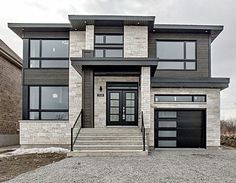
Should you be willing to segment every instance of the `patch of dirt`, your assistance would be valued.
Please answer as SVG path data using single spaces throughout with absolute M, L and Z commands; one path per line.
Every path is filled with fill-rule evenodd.
M 66 156 L 66 154 L 60 153 L 46 153 L 42 154 L 28 154 L 24 155 L 12 156 L 0 158 L 0 182 L 6 181 L 11 179 L 21 174 L 29 171 L 34 170 L 42 166 L 44 166 L 61 160 L 65 158 Z

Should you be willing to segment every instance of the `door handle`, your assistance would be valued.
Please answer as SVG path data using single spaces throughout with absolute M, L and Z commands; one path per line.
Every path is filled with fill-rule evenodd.
M 123 120 L 125 120 L 125 107 L 123 107 L 122 116 Z

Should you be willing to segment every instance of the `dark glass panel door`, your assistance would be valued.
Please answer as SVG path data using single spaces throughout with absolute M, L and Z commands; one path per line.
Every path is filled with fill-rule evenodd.
M 138 114 L 137 107 L 137 91 L 117 90 L 108 90 L 108 101 L 107 109 L 108 107 L 107 114 L 107 125 L 137 125 L 137 112 Z

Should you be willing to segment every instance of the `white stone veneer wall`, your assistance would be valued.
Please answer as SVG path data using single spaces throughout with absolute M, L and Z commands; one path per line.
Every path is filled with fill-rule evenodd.
M 94 124 L 95 128 L 106 127 L 106 82 L 139 82 L 139 78 L 137 77 L 116 77 L 102 76 L 98 76 L 94 78 Z M 104 94 L 104 97 L 98 97 L 97 94 Z M 99 91 L 101 85 L 102 87 L 102 92 Z
M 206 109 L 206 117 L 207 115 L 206 124 L 207 127 L 206 132 L 206 143 L 207 147 L 211 147 L 212 146 L 216 147 L 220 146 L 220 89 L 216 89 L 196 88 L 155 88 L 157 89 L 152 88 L 150 97 L 151 99 L 151 123 L 150 136 L 150 140 L 149 142 L 150 146 L 154 146 L 154 109 L 159 108 L 159 109 L 164 108 L 186 108 Z M 205 103 L 200 102 L 196 103 L 182 102 L 176 103 L 175 101 L 174 103 L 168 102 L 154 102 L 154 95 L 156 94 L 200 94 L 207 95 L 207 102 Z
M 150 128 L 150 106 L 151 108 L 150 101 L 150 67 L 142 67 L 141 70 L 141 103 L 141 111 L 143 112 L 143 116 L 145 128 Z
M 69 72 L 69 119 L 71 126 L 74 123 L 78 115 L 81 110 L 82 106 L 82 78 L 80 74 L 73 68 L 71 64 L 70 63 Z M 86 32 L 84 31 L 70 31 L 70 57 L 82 57 L 82 50 L 85 49 Z
M 70 126 L 68 122 L 69 121 L 59 121 L 61 122 L 55 121 L 46 121 L 34 120 L 36 121 L 28 120 L 22 120 L 24 121 L 20 121 L 20 144 L 24 146 L 25 145 L 57 145 L 68 146 L 70 143 Z
M 148 27 L 146 26 L 124 26 L 124 57 L 148 57 Z

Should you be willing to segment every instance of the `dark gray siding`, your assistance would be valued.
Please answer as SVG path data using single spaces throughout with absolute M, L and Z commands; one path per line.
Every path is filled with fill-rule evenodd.
M 113 27 L 109 26 L 111 27 L 103 26 L 95 26 L 95 34 L 123 34 L 123 26 L 121 27 Z
M 155 74 L 155 77 L 168 78 L 193 78 L 210 77 L 210 68 L 209 70 L 210 64 L 209 65 L 210 60 L 209 56 L 210 50 L 209 45 L 210 41 L 209 40 L 210 38 L 209 34 L 193 34 L 173 33 L 150 33 L 149 36 L 149 57 L 156 57 L 156 40 L 187 40 L 196 41 L 197 47 L 197 70 L 195 71 L 165 71 L 157 70 Z
M 94 91 L 94 83 L 93 70 L 89 68 L 85 68 L 87 69 L 83 69 L 83 100 L 83 122 L 82 126 L 85 128 L 93 128 L 94 124 L 93 122 L 94 100 L 94 95 L 93 97 Z
M 57 38 L 62 39 L 69 39 L 69 31 L 67 32 L 24 32 L 24 34 L 23 38 L 47 38 L 52 39 L 53 37 L 53 39 Z
M 69 70 L 67 69 L 24 69 L 24 85 L 68 85 L 69 83 Z

